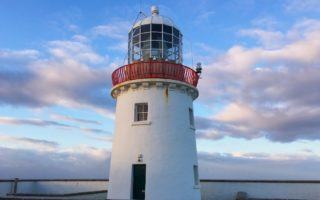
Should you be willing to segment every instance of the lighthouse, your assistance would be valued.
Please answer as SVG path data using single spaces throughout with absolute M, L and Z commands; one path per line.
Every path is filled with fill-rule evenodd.
M 160 15 L 157 6 L 152 6 L 151 15 L 143 18 L 134 24 L 128 35 L 128 64 L 118 68 L 112 74 L 112 84 L 111 95 L 116 100 L 115 129 L 112 149 L 111 164 L 109 176 L 108 199 L 133 199 L 162 200 L 200 200 L 200 193 L 194 119 L 193 108 L 193 101 L 198 97 L 199 93 L 196 87 L 199 79 L 199 70 L 196 71 L 182 64 L 182 33 L 171 19 Z

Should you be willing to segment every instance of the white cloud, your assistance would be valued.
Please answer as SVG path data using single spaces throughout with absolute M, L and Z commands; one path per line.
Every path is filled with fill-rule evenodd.
M 245 36 L 249 36 L 259 40 L 259 43 L 263 45 L 264 47 L 269 48 L 275 48 L 281 46 L 283 43 L 284 35 L 279 31 L 271 31 L 254 28 L 255 29 L 248 29 L 240 30 L 240 35 Z
M 279 25 L 279 21 L 278 21 L 274 18 L 270 16 L 263 16 L 265 17 L 260 17 L 252 20 L 251 23 L 254 27 L 265 28 L 268 30 L 270 30 L 278 26 Z
M 314 11 L 319 12 L 320 2 L 317 0 L 288 0 L 285 5 L 285 9 L 290 12 L 307 12 Z
M 317 172 L 320 165 L 320 157 L 315 155 L 307 156 L 303 155 L 298 157 L 296 154 L 284 155 L 272 155 L 264 153 L 234 153 L 230 154 L 226 153 L 211 153 L 199 152 L 199 164 L 200 178 L 215 179 L 279 179 L 277 180 L 286 179 L 312 179 L 312 180 L 320 178 Z
M 0 135 L 0 141 L 2 145 L 13 148 L 22 149 L 28 149 L 42 151 L 52 151 L 57 150 L 58 146 L 58 143 L 56 142 L 45 140 L 36 139 L 24 137 L 17 137 L 6 135 L 2 134 L 4 135 Z
M 4 124 L 19 125 L 25 125 L 42 126 L 42 127 L 51 126 L 63 127 L 67 128 L 72 127 L 69 125 L 53 121 L 38 119 L 20 119 L 9 117 L 0 117 L 0 124 Z
M 97 36 L 104 36 L 115 39 L 122 40 L 127 40 L 128 35 L 126 34 L 130 31 L 129 30 L 132 25 L 130 22 L 126 21 L 115 21 L 104 25 L 100 25 L 95 27 L 92 29 L 92 33 Z
M 56 121 L 31 118 L 22 119 L 9 117 L 1 117 L 0 115 L 0 125 L 11 125 L 18 126 L 27 125 L 41 127 L 53 127 L 61 129 L 68 130 L 80 131 L 87 134 L 90 137 L 96 139 L 105 140 L 103 141 L 109 142 L 112 140 L 110 132 L 103 129 L 86 127 L 75 125 L 71 125 L 64 122 Z M 64 120 L 74 122 L 79 122 L 88 124 L 93 124 L 97 125 L 98 124 L 94 121 L 90 121 L 77 118 L 63 117 L 59 117 L 60 120 Z
M 76 40 L 65 41 L 57 40 L 48 42 L 47 49 L 49 56 L 45 58 L 28 59 L 19 64 L 18 70 L 14 71 L 7 67 L 0 68 L 0 103 L 4 104 L 34 107 L 38 107 L 58 105 L 75 108 L 80 107 L 92 108 L 109 117 L 113 118 L 113 101 L 107 91 L 111 86 L 111 82 L 110 78 L 113 67 L 108 67 L 107 58 L 95 53 L 87 42 Z M 26 56 L 28 58 L 36 52 L 28 50 L 27 53 L 17 53 L 20 57 Z M 16 53 L 11 53 L 12 59 L 15 59 Z M 8 63 L 0 59 L 0 65 Z
M 53 57 L 54 56 L 56 59 L 75 60 L 81 62 L 87 62 L 91 63 L 96 64 L 102 63 L 105 59 L 99 55 L 92 50 L 90 46 L 85 43 L 85 38 L 81 38 L 80 36 L 74 36 L 73 41 L 63 40 L 58 40 L 49 42 L 49 51 Z
M 76 146 L 68 149 L 62 149 L 55 151 L 41 151 L 37 150 L 21 149 L 0 147 L 0 170 L 0 177 L 5 178 L 107 178 L 109 170 L 109 166 L 110 154 L 109 150 L 96 148 L 85 146 Z
M 33 140 L 29 138 L 0 137 L 0 141 L 3 143 L 3 138 L 12 142 L 22 141 L 25 144 L 31 141 L 31 144 L 35 144 L 33 148 L 27 148 L 21 144 L 18 149 L 14 146 L 8 147 L 0 147 L 0 176 L 3 178 L 108 178 L 110 158 L 110 149 L 96 148 L 84 145 L 69 147 L 70 148 L 55 147 L 56 143 L 51 141 Z M 276 178 L 279 179 L 315 179 L 319 178 L 317 173 L 320 166 L 320 157 L 309 152 L 303 152 L 299 154 L 281 154 L 249 153 L 238 152 L 230 153 L 213 153 L 199 152 L 199 162 L 200 178 L 212 179 L 272 179 Z M 55 149 L 51 151 L 39 149 L 39 145 L 51 145 L 52 142 Z
M 26 49 L 24 50 L 15 51 L 11 50 L 0 50 L 0 59 L 15 59 L 24 58 L 34 59 L 38 58 L 39 54 L 40 53 L 36 50 L 30 49 Z
M 201 132 L 206 134 L 205 138 L 209 138 L 210 134 L 214 133 L 212 139 L 220 138 L 221 135 L 228 135 L 234 137 L 243 137 L 248 139 L 260 137 L 265 137 L 273 141 L 288 142 L 299 139 L 306 139 L 311 140 L 320 139 L 319 133 L 320 127 L 320 111 L 319 107 L 320 97 L 318 90 L 318 86 L 320 83 L 320 72 L 319 68 L 320 62 L 320 43 L 319 36 L 320 32 L 319 21 L 307 19 L 296 24 L 284 34 L 280 32 L 278 33 L 283 35 L 285 42 L 278 47 L 273 49 L 269 49 L 264 46 L 260 47 L 248 48 L 241 46 L 234 46 L 212 63 L 204 67 L 202 78 L 199 83 L 200 93 L 200 100 L 207 104 L 214 105 L 218 103 L 226 105 L 220 112 L 210 118 L 211 125 L 203 128 Z M 265 36 L 256 35 L 260 40 Z
M 98 121 L 89 119 L 84 119 L 70 116 L 66 115 L 58 114 L 52 114 L 51 117 L 52 118 L 56 120 L 61 120 L 65 121 L 81 123 L 88 124 L 101 125 L 102 123 Z

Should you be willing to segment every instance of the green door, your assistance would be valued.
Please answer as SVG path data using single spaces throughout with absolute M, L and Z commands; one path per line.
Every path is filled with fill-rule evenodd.
M 145 194 L 146 176 L 146 165 L 144 164 L 134 164 L 133 167 L 133 185 L 132 190 L 133 188 L 132 194 L 133 199 L 145 200 Z

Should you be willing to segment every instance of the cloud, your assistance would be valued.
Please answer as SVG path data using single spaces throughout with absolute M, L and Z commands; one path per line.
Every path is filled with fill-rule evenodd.
M 1 75 L 1 71 L 5 71 L 3 70 L 9 71 L 12 73 L 18 73 L 18 72 L 23 70 L 27 63 L 34 61 L 38 59 L 40 55 L 39 51 L 33 49 L 15 50 L 4 49 L 0 49 L 0 77 Z
M 213 106 L 217 104 L 223 105 L 219 112 L 206 119 L 205 125 L 200 123 L 201 130 L 198 137 L 216 139 L 224 135 L 251 139 L 259 137 L 264 137 L 273 141 L 288 142 L 301 139 L 310 140 L 320 140 L 320 111 L 319 107 L 320 95 L 318 88 L 320 81 L 320 58 L 320 41 L 318 36 L 320 32 L 320 21 L 308 19 L 297 23 L 283 35 L 285 42 L 279 46 L 272 49 L 262 46 L 248 48 L 241 46 L 234 46 L 210 64 L 204 67 L 202 78 L 199 84 L 201 102 Z M 260 39 L 264 38 L 260 35 L 256 35 Z
M 38 58 L 31 60 L 26 60 L 24 64 L 21 64 L 17 71 L 3 67 L 0 68 L 0 104 L 4 104 L 17 106 L 36 107 L 45 107 L 58 105 L 72 108 L 81 107 L 85 107 L 94 109 L 104 113 L 108 117 L 113 117 L 113 101 L 109 95 L 108 90 L 111 86 L 110 76 L 113 68 L 107 67 L 107 60 L 93 51 L 88 43 L 72 40 L 68 41 L 59 40 L 48 42 L 47 46 L 48 58 Z M 0 60 L 0 66 L 6 64 Z
M 110 159 L 110 151 L 106 149 L 100 149 L 87 146 L 76 146 L 68 148 L 60 148 L 54 151 L 45 151 L 37 150 L 0 147 L 0 176 L 3 178 L 108 178 Z M 315 155 L 272 155 L 264 153 L 213 153 L 201 152 L 198 154 L 199 160 L 199 164 L 200 178 L 213 179 L 305 179 L 320 179 L 318 171 L 320 165 L 320 158 Z
M 315 155 L 308 156 L 302 155 L 300 156 L 296 155 L 272 155 L 264 153 L 211 153 L 201 152 L 198 154 L 199 162 L 199 166 L 200 178 L 213 179 L 278 179 L 276 180 L 301 179 L 305 180 L 307 179 L 314 180 L 320 178 L 319 173 L 317 172 L 320 165 L 320 157 Z
M 248 29 L 240 30 L 239 34 L 243 36 L 249 36 L 254 38 L 258 40 L 260 44 L 261 44 L 267 48 L 275 48 L 280 46 L 283 42 L 280 41 L 282 41 L 284 37 L 282 33 L 279 31 L 270 31 L 254 28 L 256 29 Z
M 40 53 L 36 50 L 30 49 L 27 49 L 23 50 L 16 51 L 10 50 L 0 50 L 0 60 L 9 59 L 34 59 L 38 58 L 39 54 Z
M 201 131 L 197 131 L 197 136 L 196 134 L 197 139 L 201 139 L 214 140 L 219 140 L 224 138 L 225 134 L 222 134 L 220 130 L 219 132 L 215 130 L 207 130 L 203 131 L 199 130 Z
M 72 122 L 82 123 L 87 124 L 102 125 L 102 123 L 98 121 L 94 120 L 85 119 L 74 117 L 69 116 L 65 115 L 57 114 L 53 114 L 51 117 L 54 119 L 58 120 L 62 120 Z
M 95 138 L 106 139 L 106 141 L 110 141 L 110 132 L 102 129 L 96 128 L 89 128 L 75 125 L 71 125 L 66 123 L 57 122 L 57 121 L 38 119 L 23 119 L 8 117 L 0 117 L 0 124 L 7 125 L 15 125 L 19 126 L 24 125 L 28 125 L 40 127 L 46 127 L 50 126 L 58 128 L 62 128 L 66 130 L 79 130 L 83 132 L 93 134 L 91 135 L 87 135 Z M 71 121 L 80 121 L 86 123 L 91 123 L 96 121 L 88 121 L 76 118 L 71 118 Z M 104 135 L 104 134 L 108 134 L 109 135 Z
M 50 126 L 62 127 L 67 128 L 72 126 L 65 124 L 53 121 L 48 120 L 34 119 L 20 119 L 8 117 L 0 117 L 0 124 L 4 124 L 19 125 L 28 125 L 39 126 L 43 127 Z
M 126 21 L 121 21 L 117 20 L 117 21 L 110 22 L 110 23 L 93 27 L 91 30 L 93 37 L 103 37 L 107 39 L 108 39 L 108 46 L 107 48 L 114 51 L 118 51 L 124 53 L 128 52 L 127 51 L 128 45 L 128 32 L 129 32 L 132 25 L 130 22 Z
M 200 12 L 200 14 L 196 16 L 195 21 L 195 23 L 200 24 L 204 22 L 208 22 L 212 16 L 213 16 L 217 13 L 213 10 L 202 10 L 204 11 Z
M 84 146 L 80 146 L 52 152 L 9 148 L 0 147 L 0 162 L 2 163 L 0 166 L 0 177 L 5 178 L 107 178 L 109 170 L 109 166 L 110 154 L 108 150 Z
M 318 0 L 288 0 L 285 5 L 285 9 L 290 12 L 308 12 L 313 11 L 317 12 L 319 11 L 320 3 Z
M 65 60 L 73 60 L 73 61 L 89 63 L 96 64 L 102 63 L 104 60 L 104 58 L 94 52 L 91 48 L 86 42 L 84 36 L 80 37 L 81 36 L 77 35 L 73 37 L 74 41 L 62 40 L 50 41 L 48 44 L 49 51 L 52 56 L 56 59 Z
M 268 49 L 280 49 L 285 47 L 285 46 L 307 38 L 310 38 L 310 34 L 312 34 L 320 30 L 320 24 L 318 20 L 312 19 L 305 19 L 294 24 L 292 28 L 285 32 L 274 30 L 273 25 L 269 25 L 267 26 L 271 26 L 266 29 L 259 27 L 238 30 L 238 34 L 241 36 L 250 37 L 258 41 L 258 44 L 262 46 L 265 50 Z M 258 23 L 267 23 L 269 22 L 264 22 L 264 19 L 259 19 L 263 21 L 261 22 Z M 257 23 L 255 19 L 255 26 L 257 26 Z M 266 25 L 264 24 L 264 28 Z
M 254 27 L 265 28 L 267 28 L 267 30 L 271 30 L 279 25 L 279 22 L 274 18 L 270 16 L 265 16 L 263 17 L 259 17 L 252 20 L 251 23 Z
M 25 149 L 36 149 L 40 151 L 52 151 L 57 149 L 59 145 L 57 142 L 45 140 L 29 138 L 27 137 L 16 137 L 5 135 L 0 135 L 0 140 L 2 145 L 7 144 L 6 146 L 9 146 L 14 148 Z
M 93 35 L 98 36 L 103 36 L 108 37 L 114 39 L 123 40 L 127 40 L 128 34 L 127 34 L 130 29 L 130 28 L 132 25 L 130 22 L 126 21 L 116 21 L 103 25 L 96 26 L 92 28 L 92 31 Z

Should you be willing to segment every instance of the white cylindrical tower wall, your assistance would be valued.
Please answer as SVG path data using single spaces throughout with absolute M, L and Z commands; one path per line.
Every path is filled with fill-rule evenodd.
M 145 199 L 152 200 L 200 200 L 200 192 L 197 177 L 194 172 L 194 166 L 197 166 L 197 156 L 194 126 L 190 122 L 189 109 L 193 109 L 193 100 L 197 97 L 198 93 L 196 88 L 188 84 L 178 81 L 162 79 L 145 79 L 127 82 L 113 88 L 111 95 L 117 99 L 116 107 L 115 130 L 112 152 L 110 175 L 110 185 L 108 193 L 108 199 L 132 199 L 132 170 L 133 164 L 146 164 L 146 178 Z M 135 103 L 148 103 L 148 120 L 140 122 L 135 122 L 134 118 L 135 114 Z M 142 160 L 138 161 L 139 155 L 142 155 Z

